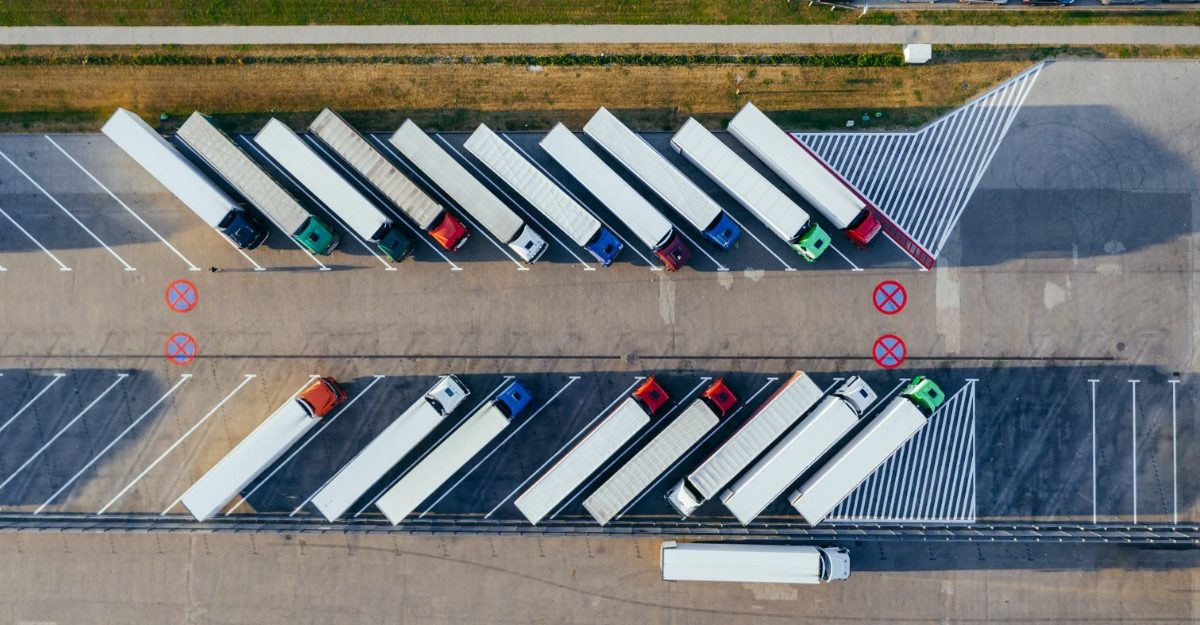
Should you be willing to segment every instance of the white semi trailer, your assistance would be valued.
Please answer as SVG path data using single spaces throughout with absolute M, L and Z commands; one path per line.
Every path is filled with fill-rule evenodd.
M 601 526 L 607 524 L 644 491 L 678 459 L 702 439 L 736 403 L 737 399 L 721 379 L 717 381 L 636 453 L 584 501 L 583 506 Z
M 472 133 L 463 146 L 540 212 L 546 216 L 577 244 L 583 247 L 605 266 L 609 266 L 623 247 L 621 241 L 592 215 L 521 155 L 510 145 L 483 123 Z
M 668 162 L 664 156 L 626 126 L 603 106 L 584 126 L 583 131 L 649 188 L 709 239 L 723 249 L 733 248 L 742 230 L 721 208 L 717 202 L 707 195 L 686 176 Z
M 257 247 L 267 238 L 268 231 L 256 218 L 249 214 L 137 115 L 123 108 L 118 108 L 102 128 L 102 132 L 207 224 L 218 231 L 239 248 L 250 249 Z
M 469 239 L 469 233 L 459 220 L 431 198 L 379 152 L 370 145 L 367 140 L 342 118 L 327 107 L 310 123 L 309 130 L 380 192 L 395 206 L 425 231 L 446 250 L 457 250 Z
M 212 517 L 282 455 L 331 410 L 346 399 L 346 394 L 332 378 L 319 378 L 276 410 L 184 493 L 179 502 L 200 522 Z
M 857 245 L 867 245 L 878 233 L 882 227 L 873 213 L 874 207 L 807 147 L 780 128 L 750 102 L 728 124 L 728 131 L 739 141 Z
M 748 525 L 757 516 L 850 431 L 864 412 L 876 400 L 876 394 L 860 377 L 853 376 L 831 395 L 826 397 L 804 418 L 781 439 L 753 466 L 722 494 L 721 501 L 743 525 Z
M 515 505 L 530 522 L 536 525 L 566 499 L 590 476 L 600 469 L 602 464 L 620 450 L 635 434 L 649 423 L 651 417 L 667 400 L 667 396 L 652 376 L 629 397 L 624 400 L 579 442 L 516 499 Z
M 400 233 L 394 222 L 369 200 L 284 123 L 273 117 L 254 138 L 254 142 L 330 210 L 341 218 L 361 238 L 375 243 L 381 251 L 394 261 L 400 261 L 413 250 L 413 242 Z
M 782 239 L 805 260 L 813 262 L 829 247 L 830 237 L 804 210 L 694 118 L 689 118 L 671 140 L 671 146 L 680 153 Z
M 337 520 L 378 481 L 413 449 L 470 394 L 456 377 L 448 375 L 441 378 L 430 391 L 416 401 L 332 477 L 313 498 L 312 502 L 329 521 Z
M 328 255 L 336 248 L 341 236 L 321 219 L 309 213 L 281 186 L 202 113 L 194 112 L 178 130 L 177 136 L 240 194 L 288 235 L 314 254 Z
M 850 563 L 848 550 L 842 548 L 789 545 L 759 545 L 732 543 L 681 543 L 666 541 L 661 544 L 662 580 L 669 581 L 812 584 L 845 580 L 850 577 Z
M 820 400 L 822 392 L 804 372 L 796 372 L 727 440 L 699 466 L 667 493 L 667 501 L 683 516 L 689 516 L 704 502 L 716 496 L 791 426 Z
M 457 203 L 461 209 L 473 217 L 497 239 L 515 252 L 527 263 L 535 262 L 547 249 L 547 243 L 536 231 L 469 172 L 411 120 L 406 120 L 388 141 L 405 157 Z
M 816 526 L 845 498 L 925 425 L 929 416 L 941 405 L 945 398 L 944 393 L 934 382 L 922 376 L 917 376 L 906 388 L 811 477 L 789 496 L 789 501 L 809 525 Z
M 550 156 L 628 227 L 641 242 L 653 251 L 671 272 L 687 264 L 692 252 L 668 220 L 597 156 L 577 137 L 560 122 L 538 143 Z

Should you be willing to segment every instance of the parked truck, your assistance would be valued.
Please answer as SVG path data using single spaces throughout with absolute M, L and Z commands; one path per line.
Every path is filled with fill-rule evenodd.
M 677 460 L 718 424 L 718 420 L 727 414 L 737 402 L 737 398 L 722 380 L 718 380 L 643 447 L 583 502 L 584 507 L 600 525 L 605 525 L 614 518 L 643 492 Z
M 723 249 L 733 248 L 742 230 L 721 208 L 719 204 L 700 189 L 686 176 L 668 162 L 664 156 L 626 126 L 603 106 L 584 126 L 584 132 L 710 240 Z
M 532 393 L 520 382 L 514 380 L 500 390 L 494 400 L 484 405 L 469 417 L 377 500 L 376 505 L 393 525 L 399 524 L 488 444 L 515 419 L 522 414 L 533 399 Z
M 692 252 L 668 220 L 586 146 L 560 122 L 538 143 L 549 155 L 634 233 L 638 239 L 655 253 L 669 271 L 675 271 L 687 264 Z
M 448 375 L 439 379 L 432 389 L 415 402 L 378 435 L 324 485 L 311 501 L 329 521 L 337 520 L 378 481 L 410 452 L 462 403 L 469 393 L 456 377 Z
M 476 129 L 463 146 L 537 210 L 546 216 L 576 243 L 584 248 L 605 266 L 609 266 L 624 246 L 622 242 L 590 213 L 521 155 L 516 150 L 483 123 Z
M 527 263 L 534 263 L 547 249 L 547 243 L 536 231 L 469 172 L 411 120 L 406 120 L 389 141 L 399 152 L 428 177 L 466 212 L 473 217 L 497 239 L 515 252 Z
M 238 248 L 252 249 L 263 243 L 269 232 L 259 221 L 210 180 L 192 163 L 137 115 L 123 108 L 118 108 L 102 127 L 102 132 L 208 225 L 222 234 Z
M 662 579 L 666 581 L 686 581 L 811 584 L 845 580 L 850 577 L 850 561 L 848 551 L 843 548 L 794 545 L 760 545 L 733 543 L 681 543 L 666 541 L 661 544 Z
M 686 477 L 675 485 L 667 494 L 667 501 L 684 517 L 691 515 L 701 504 L 717 495 L 789 428 L 820 400 L 822 392 L 804 372 L 797 372 L 775 391 L 744 424 L 711 455 Z
M 309 126 L 309 130 L 401 211 L 411 219 L 443 248 L 452 251 L 461 248 L 469 238 L 469 232 L 457 218 L 432 199 L 377 150 L 360 134 L 342 118 L 326 107 Z
M 346 399 L 347 395 L 333 378 L 325 377 L 316 380 L 297 395 L 286 402 L 274 412 L 186 491 L 180 501 L 196 520 L 205 521 L 217 513 L 280 457 L 322 418 Z
M 941 389 L 930 379 L 917 375 L 906 388 L 811 477 L 789 496 L 789 501 L 809 525 L 816 526 L 842 501 L 925 425 L 929 416 L 944 402 L 945 396 Z
M 331 211 L 339 217 L 362 239 L 373 242 L 391 260 L 399 262 L 412 252 L 414 243 L 400 232 L 397 225 L 318 154 L 288 126 L 276 119 L 271 119 L 253 140 L 277 163 Z
M 722 502 L 743 525 L 747 525 L 771 503 L 779 497 L 853 428 L 866 409 L 876 400 L 876 394 L 860 377 L 852 376 L 831 395 L 825 398 L 728 489 L 721 496 Z
M 780 128 L 751 103 L 747 103 L 728 125 L 729 132 L 852 241 L 857 245 L 866 245 L 879 233 L 881 226 L 874 213 L 877 209 L 844 179 L 806 146 L 790 134 Z
M 649 423 L 650 418 L 669 398 L 654 378 L 650 378 L 624 400 L 579 442 L 543 474 L 515 500 L 515 505 L 530 522 L 536 525 L 566 499 L 590 476 L 600 469 L 602 464 L 620 450 L 635 434 Z
M 830 237 L 804 210 L 694 118 L 689 118 L 670 141 L 672 147 L 686 158 L 782 239 L 806 261 L 813 262 L 829 247 Z
M 340 243 L 340 235 L 322 220 L 306 211 L 299 202 L 272 178 L 201 112 L 194 112 L 178 130 L 177 136 L 233 188 L 279 228 L 314 254 L 329 255 Z

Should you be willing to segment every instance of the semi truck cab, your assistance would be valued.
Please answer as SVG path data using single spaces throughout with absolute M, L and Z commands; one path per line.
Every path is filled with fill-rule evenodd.
M 849 553 L 846 548 L 818 547 L 821 559 L 820 581 L 823 582 L 847 580 L 851 574 Z
M 334 408 L 347 399 L 347 394 L 332 377 L 323 377 L 317 379 L 298 394 L 297 399 L 310 415 L 315 418 L 320 418 L 325 416 Z
M 294 237 L 310 251 L 319 255 L 327 255 L 337 248 L 341 240 L 340 234 L 334 231 L 321 220 L 314 218 L 309 218 L 300 232 Z
M 527 225 L 524 225 L 515 238 L 507 245 L 518 254 L 526 263 L 532 263 L 539 259 L 545 252 L 548 248 L 546 241 L 535 231 Z
M 454 375 L 445 375 L 438 382 L 424 398 L 442 415 L 450 415 L 470 393 Z
M 520 415 L 532 401 L 534 395 L 520 382 L 515 380 L 499 392 L 495 400 L 496 405 L 510 420 Z
M 719 246 L 723 250 L 731 249 L 736 243 L 741 234 L 741 229 L 735 221 L 727 214 L 722 210 L 715 221 L 703 233 L 706 237 Z
M 265 242 L 269 232 L 258 219 L 246 211 L 231 210 L 218 226 L 221 231 L 241 249 L 253 249 Z
M 666 403 L 669 398 L 667 394 L 652 376 L 637 389 L 633 392 L 633 397 L 646 411 L 649 415 L 653 415 L 660 408 Z
M 901 394 L 914 404 L 928 417 L 943 403 L 946 397 L 943 391 L 931 380 L 923 376 L 916 376 Z
M 605 267 L 610 266 L 623 248 L 623 243 L 610 231 L 602 226 L 597 232 L 593 240 L 584 247 Z
M 400 262 L 410 254 L 414 248 L 414 243 L 409 239 L 399 232 L 399 229 L 393 225 L 389 225 L 388 229 L 378 240 L 378 248 L 382 251 L 394 262 Z
M 719 416 L 725 416 L 728 412 L 738 402 L 737 398 L 723 381 L 723 379 L 718 379 L 702 394 L 702 398 L 708 406 L 714 410 Z
M 436 224 L 428 230 L 429 234 L 445 249 L 449 251 L 455 251 L 461 248 L 471 235 L 464 225 L 455 217 L 446 210 Z
M 844 231 L 846 235 L 856 246 L 865 247 L 880 231 L 882 227 L 870 208 L 864 208 L 858 216 Z
M 831 242 L 831 237 L 817 224 L 810 222 L 809 226 L 800 237 L 789 243 L 789 246 L 808 262 L 813 262 L 826 251 Z
M 680 235 L 676 231 L 667 243 L 654 251 L 657 256 L 664 262 L 667 270 L 671 271 L 675 271 L 687 264 L 693 254 Z
M 877 398 L 876 393 L 858 376 L 852 376 L 832 394 L 846 401 L 860 417 Z

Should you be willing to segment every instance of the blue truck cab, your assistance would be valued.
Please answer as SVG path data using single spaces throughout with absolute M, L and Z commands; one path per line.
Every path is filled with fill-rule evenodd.
M 221 222 L 218 227 L 222 233 L 241 249 L 253 249 L 259 246 L 267 237 L 269 232 L 259 219 L 244 210 L 231 210 Z
M 709 239 L 716 244 L 722 249 L 727 250 L 733 247 L 741 234 L 741 229 L 738 225 L 729 215 L 722 211 L 714 222 L 702 233 Z
M 590 253 L 606 267 L 611 265 L 623 248 L 623 243 L 607 228 L 601 227 L 594 238 L 585 247 Z
M 513 380 L 510 384 L 503 388 L 496 396 L 494 403 L 509 419 L 513 419 L 523 413 L 533 399 L 533 393 L 519 381 Z

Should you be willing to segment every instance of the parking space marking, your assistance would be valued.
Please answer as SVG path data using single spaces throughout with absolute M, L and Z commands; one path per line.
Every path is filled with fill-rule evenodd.
M 829 246 L 833 251 L 850 265 L 852 271 L 862 271 L 864 270 L 857 265 L 845 254 L 835 245 L 831 242 Z
M 515 142 L 506 134 L 499 135 L 519 152 L 532 164 L 557 185 L 569 196 L 586 209 L 586 204 L 565 185 L 554 176 L 544 166 L 529 155 L 527 151 Z M 630 249 L 647 263 L 652 271 L 662 271 L 662 267 L 653 261 L 638 249 L 632 246 L 624 239 L 604 220 L 593 212 L 589 211 L 591 215 L 607 228 L 612 235 L 619 240 L 626 249 Z
M 1 491 L 60 437 L 96 405 L 114 388 L 124 380 L 129 377 L 129 373 L 120 373 L 112 383 L 65 425 L 56 432 L 48 441 L 43 444 L 22 464 L 0 484 Z
M 447 496 L 479 467 L 483 465 L 493 454 L 501 448 L 513 437 L 518 433 L 546 408 L 569 387 L 582 376 L 569 376 L 568 381 L 515 429 L 490 450 L 485 456 L 476 463 L 467 471 L 437 499 L 431 504 L 417 518 L 422 518 L 433 509 Z
M 735 417 L 748 405 L 764 391 L 778 380 L 778 377 L 768 377 L 765 383 L 754 393 L 746 399 L 732 412 L 698 442 L 689 449 L 645 490 L 613 518 L 618 519 L 634 507 L 647 494 L 655 490 L 661 481 L 673 472 L 707 441 L 727 424 L 733 422 Z
M 531 221 L 561 246 L 584 267 L 584 270 L 591 271 L 596 269 L 576 253 L 573 248 L 562 241 L 554 232 L 525 209 L 521 203 L 517 201 L 500 185 L 491 180 L 483 171 L 467 158 L 456 148 L 452 145 L 440 134 L 433 135 L 462 162 L 474 170 L 481 183 L 492 182 L 491 186 L 494 191 L 498 192 L 506 198 L 511 209 L 520 211 L 527 219 Z
M 529 483 L 535 477 L 539 476 L 544 468 L 553 461 L 585 433 L 589 431 L 596 422 L 607 414 L 618 403 L 627 397 L 632 390 L 641 382 L 646 379 L 645 376 L 637 376 L 632 384 L 628 386 L 625 390 L 604 409 L 600 412 L 565 444 L 558 450 L 516 488 L 502 499 L 496 506 L 483 517 L 485 519 L 489 518 L 505 503 Z
M 797 271 L 797 269 L 788 263 L 773 250 L 751 230 L 746 228 L 742 223 L 732 216 L 728 211 L 724 211 L 727 217 L 741 228 L 741 231 L 752 238 L 761 246 L 773 257 L 783 265 L 786 271 Z
M 1097 379 L 1088 379 L 1090 388 L 1091 404 L 1091 426 L 1092 460 L 1092 492 L 1093 514 L 1093 524 L 1098 524 L 1097 495 L 1097 449 L 1096 426 L 1096 384 L 1100 381 Z
M 123 496 L 185 440 L 245 386 L 257 376 L 256 374 L 245 374 L 242 382 L 222 399 L 148 466 L 141 472 L 96 513 L 98 516 L 102 514 Z
M 31 399 L 20 408 L 2 425 L 0 425 L 0 432 L 2 432 L 29 408 L 52 387 L 66 375 L 65 373 L 54 373 L 51 381 L 44 387 Z
M 663 428 L 657 428 L 653 426 L 661 423 L 665 427 L 673 413 L 685 406 L 706 383 L 711 381 L 712 377 L 702 377 L 697 384 L 660 417 L 655 422 L 648 424 L 643 430 L 633 441 L 622 446 L 583 486 L 567 497 L 549 517 L 551 521 L 560 514 L 572 503 L 578 498 L 584 496 L 601 476 L 632 452 L 640 448 L 641 442 L 653 432 L 659 432 Z
M 1171 388 L 1172 400 L 1171 398 L 1172 416 L 1172 479 L 1173 501 L 1173 524 L 1178 524 L 1178 489 L 1177 466 L 1177 386 L 1181 381 L 1177 379 L 1167 380 Z
M 1138 508 L 1137 504 L 1138 494 L 1137 469 L 1137 384 L 1141 381 L 1130 379 L 1128 381 L 1131 386 L 1131 414 L 1132 436 L 1132 479 L 1133 521 L 1134 525 L 1138 523 Z
M 506 257 L 516 265 L 519 271 L 528 271 L 529 267 L 516 259 L 503 244 L 497 241 L 490 232 L 483 228 L 470 214 L 464 207 L 453 201 L 415 167 L 410 165 L 390 146 L 373 135 L 368 135 L 369 139 L 373 141 L 386 153 L 392 156 L 391 161 L 398 167 L 408 171 L 410 177 L 421 181 L 429 191 L 438 197 L 448 206 L 456 207 L 458 210 L 457 215 L 469 223 L 502 253 Z
M 44 502 L 32 514 L 39 514 L 55 499 L 68 488 L 86 471 L 91 467 L 135 427 L 181 386 L 191 378 L 193 374 L 182 374 L 179 381 L 132 422 L 100 451 L 94 456 L 65 483 L 60 487 Z
M 427 446 L 420 456 L 392 480 L 363 506 L 356 511 L 352 518 L 357 518 L 395 485 L 427 456 L 443 442 L 449 435 L 455 431 L 468 419 L 485 404 L 494 400 L 496 395 L 505 384 L 514 379 L 514 376 L 504 376 L 503 381 L 485 396 L 485 398 L 468 411 L 432 445 Z
M 406 219 L 393 210 L 391 202 L 385 198 L 368 182 L 360 183 L 350 169 L 345 166 L 337 156 L 332 154 L 314 137 L 310 135 L 304 135 L 304 139 L 313 147 L 323 154 L 328 162 L 332 163 L 342 171 L 347 181 L 374 197 L 381 211 L 391 214 L 395 222 L 402 225 L 415 235 L 417 239 L 426 245 L 451 266 L 451 271 L 460 271 L 463 269 L 443 253 L 441 249 L 428 240 L 428 236 L 416 227 L 408 223 Z
M 69 211 L 60 202 L 2 151 L 0 151 L 0 157 L 6 161 L 41 192 L 45 196 L 65 214 L 89 235 L 94 240 L 101 245 L 116 259 L 123 265 L 125 271 L 136 271 L 136 269 L 127 263 L 124 259 L 105 243 L 90 229 L 79 220 Z
M 71 271 L 71 268 L 67 266 L 56 256 L 44 246 L 23 227 L 10 216 L 7 212 L 0 208 L 0 214 L 12 224 L 52 259 L 59 267 L 60 271 Z
M 175 254 L 188 265 L 189 271 L 199 271 L 202 269 L 195 265 L 142 218 L 83 166 L 63 148 L 48 135 L 43 136 L 60 152 L 113 199 Z

